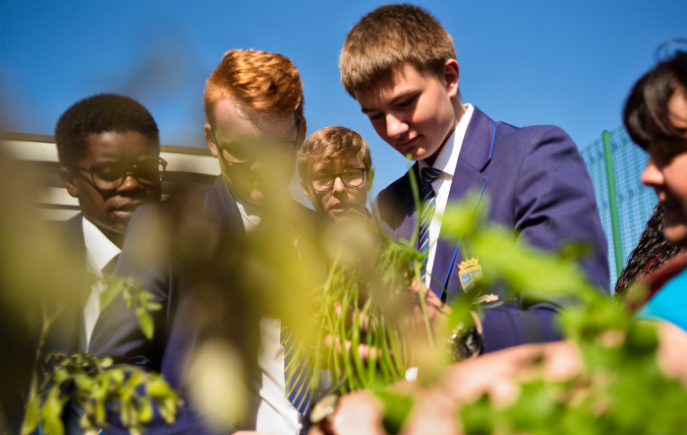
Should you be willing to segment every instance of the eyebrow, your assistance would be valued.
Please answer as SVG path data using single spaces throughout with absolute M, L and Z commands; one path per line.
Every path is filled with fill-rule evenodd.
M 401 91 L 401 93 L 392 99 L 390 102 L 391 105 L 397 104 L 399 100 L 401 100 L 410 96 L 416 96 L 422 91 L 414 90 L 408 90 L 406 91 Z M 364 114 L 370 114 L 368 113 L 382 111 L 378 109 L 361 107 L 361 112 Z

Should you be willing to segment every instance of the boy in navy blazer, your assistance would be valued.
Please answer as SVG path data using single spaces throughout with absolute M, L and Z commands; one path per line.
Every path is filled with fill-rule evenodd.
M 359 104 L 380 137 L 400 153 L 416 161 L 413 168 L 427 211 L 420 218 L 418 249 L 428 254 L 424 284 L 441 300 L 463 291 L 458 266 L 470 258 L 470 249 L 440 239 L 441 217 L 447 202 L 462 198 L 469 190 L 490 196 L 489 218 L 499 224 L 517 231 L 519 238 L 541 249 L 554 250 L 568 240 L 586 241 L 594 247 L 594 254 L 581 262 L 581 266 L 595 285 L 603 289 L 609 288 L 606 239 L 602 229 L 591 180 L 575 144 L 563 130 L 554 126 L 536 126 L 521 128 L 493 120 L 473 105 L 463 103 L 458 89 L 459 69 L 451 36 L 431 14 L 419 7 L 405 4 L 382 6 L 363 17 L 347 35 L 340 58 L 340 68 L 343 86 Z M 553 300 L 518 300 L 484 311 L 484 319 L 476 319 L 470 339 L 474 344 L 462 358 L 529 342 L 550 341 L 562 338 L 553 322 L 561 306 Z M 374 201 L 384 232 L 397 238 L 410 239 L 418 218 L 407 173 L 382 191 Z M 505 295 L 503 289 L 494 289 L 502 303 Z M 463 259 L 463 248 L 469 257 Z
M 157 124 L 146 108 L 131 98 L 113 94 L 99 94 L 74 103 L 60 118 L 55 128 L 55 138 L 60 162 L 59 175 L 69 195 L 78 199 L 81 212 L 59 226 L 73 244 L 73 248 L 83 256 L 82 260 L 88 271 L 98 281 L 93 286 L 85 304 L 78 301 L 69 305 L 53 324 L 49 338 L 55 338 L 55 347 L 67 353 L 86 351 L 99 311 L 98 295 L 104 288 L 102 281 L 112 269 L 121 250 L 126 228 L 136 209 L 143 204 L 160 202 L 160 184 L 165 172 L 166 162 L 159 157 L 160 148 Z
M 294 64 L 283 55 L 251 50 L 232 50 L 227 52 L 206 82 L 204 100 L 207 119 L 204 130 L 208 148 L 219 161 L 221 174 L 208 190 L 137 211 L 127 231 L 123 250 L 113 274 L 137 279 L 152 293 L 163 308 L 153 313 L 155 328 L 153 339 L 149 340 L 142 334 L 135 316 L 118 297 L 104 310 L 94 333 L 92 348 L 95 355 L 112 357 L 116 363 L 125 363 L 161 373 L 174 389 L 181 390 L 187 400 L 172 425 L 168 425 L 157 415 L 146 427 L 148 434 L 206 434 L 215 432 L 198 412 L 197 405 L 209 392 L 194 396 L 187 388 L 199 384 L 191 379 L 190 359 L 203 341 L 219 337 L 241 349 L 247 374 L 248 396 L 242 405 L 250 410 L 242 421 L 231 417 L 239 410 L 226 408 L 226 419 L 232 419 L 234 427 L 278 434 L 298 434 L 313 398 L 311 390 L 293 385 L 295 381 L 309 382 L 308 375 L 289 377 L 287 371 L 300 366 L 289 349 L 291 341 L 281 334 L 285 329 L 274 316 L 276 303 L 289 303 L 279 293 L 281 283 L 273 277 L 272 260 L 277 263 L 300 259 L 308 249 L 317 250 L 314 232 L 318 227 L 318 215 L 290 198 L 288 187 L 306 131 L 302 82 Z M 125 433 L 115 417 L 107 433 Z M 326 272 L 320 252 L 321 276 Z

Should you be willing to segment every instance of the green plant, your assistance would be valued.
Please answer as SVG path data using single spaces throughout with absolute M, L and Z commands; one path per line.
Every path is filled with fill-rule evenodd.
M 74 403 L 84 411 L 80 424 L 85 433 L 93 434 L 106 426 L 106 406 L 113 405 L 112 410 L 117 411 L 124 427 L 133 435 L 140 435 L 144 430 L 144 425 L 153 418 L 153 404 L 155 404 L 164 420 L 169 424 L 174 421 L 178 406 L 183 403 L 177 392 L 173 390 L 161 376 L 133 366 L 124 365 L 113 367 L 111 358 L 96 358 L 87 353 L 68 355 L 61 353 L 51 353 L 44 358 L 42 354 L 46 337 L 52 323 L 65 307 L 50 310 L 45 303 L 41 302 L 39 344 L 36 353 L 36 362 L 29 391 L 21 434 L 30 435 L 40 425 L 46 435 L 61 435 L 65 432 L 61 417 L 64 407 Z M 160 310 L 160 305 L 153 301 L 154 296 L 135 280 L 127 278 L 110 277 L 105 291 L 101 295 L 101 311 L 116 297 L 121 295 L 129 309 L 135 310 L 142 331 L 148 339 L 152 338 L 155 329 L 150 312 Z
M 484 270 L 484 277 L 472 291 L 449 302 L 452 309 L 449 328 L 466 319 L 473 308 L 471 301 L 482 292 L 498 282 L 511 291 L 507 297 L 530 297 L 566 300 L 566 308 L 559 317 L 559 323 L 566 338 L 575 343 L 581 353 L 583 368 L 580 373 L 567 380 L 547 380 L 542 369 L 519 383 L 520 392 L 511 404 L 505 406 L 497 404 L 486 394 L 474 402 L 462 405 L 456 415 L 466 434 L 666 434 L 681 433 L 687 423 L 687 417 L 683 411 L 687 403 L 687 392 L 679 382 L 664 375 L 658 366 L 656 356 L 658 342 L 656 325 L 633 321 L 631 310 L 592 286 L 578 266 L 578 259 L 589 250 L 583 244 L 571 243 L 552 253 L 538 250 L 517 239 L 516 234 L 486 222 L 486 204 L 475 213 L 471 209 L 474 198 L 447 207 L 442 226 L 444 236 L 461 241 L 470 247 L 470 254 L 478 258 Z M 409 414 L 397 411 L 407 409 L 408 396 L 388 395 L 380 396 L 386 408 L 395 410 L 385 416 L 385 427 L 400 428 Z

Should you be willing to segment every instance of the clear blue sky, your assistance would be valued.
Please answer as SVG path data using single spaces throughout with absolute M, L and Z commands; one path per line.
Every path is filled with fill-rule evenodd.
M 343 125 L 360 131 L 371 146 L 377 176 L 373 194 L 405 172 L 405 160 L 377 137 L 366 119 L 340 85 L 337 60 L 346 33 L 361 16 L 384 2 L 350 0 L 338 2 L 310 1 L 241 1 L 101 0 L 73 1 L 0 0 L 0 101 L 11 120 L 10 130 L 51 135 L 59 115 L 75 101 L 98 92 L 124 93 L 141 101 L 157 119 L 164 144 L 203 146 L 202 92 L 205 80 L 225 51 L 235 48 L 252 48 L 282 53 L 296 62 L 304 82 L 309 133 L 328 125 Z M 655 48 L 670 38 L 687 37 L 687 0 L 618 1 L 500 0 L 484 1 L 418 1 L 433 13 L 454 37 L 461 74 L 460 86 L 464 101 L 473 103 L 493 118 L 519 126 L 535 124 L 554 124 L 563 127 L 581 147 L 598 138 L 602 131 L 621 124 L 620 111 L 631 84 L 654 63 Z

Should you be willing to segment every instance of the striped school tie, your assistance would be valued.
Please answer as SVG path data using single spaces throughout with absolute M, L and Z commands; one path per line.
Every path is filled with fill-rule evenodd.
M 310 385 L 312 373 L 312 369 L 309 362 L 309 357 L 302 347 L 298 346 L 298 342 L 297 338 L 291 329 L 282 325 L 281 332 L 281 342 L 284 347 L 284 370 L 286 390 L 286 394 L 289 400 L 302 416 L 307 416 L 310 411 L 313 398 L 313 390 Z
M 428 251 L 430 242 L 429 237 L 429 231 L 432 219 L 434 215 L 436 206 L 436 195 L 431 184 L 442 172 L 432 167 L 428 167 L 421 170 L 420 179 L 421 189 L 420 194 L 423 206 L 421 211 L 419 235 L 419 248 L 420 252 L 425 253 Z M 422 269 L 422 281 L 425 282 L 426 278 L 426 265 Z

